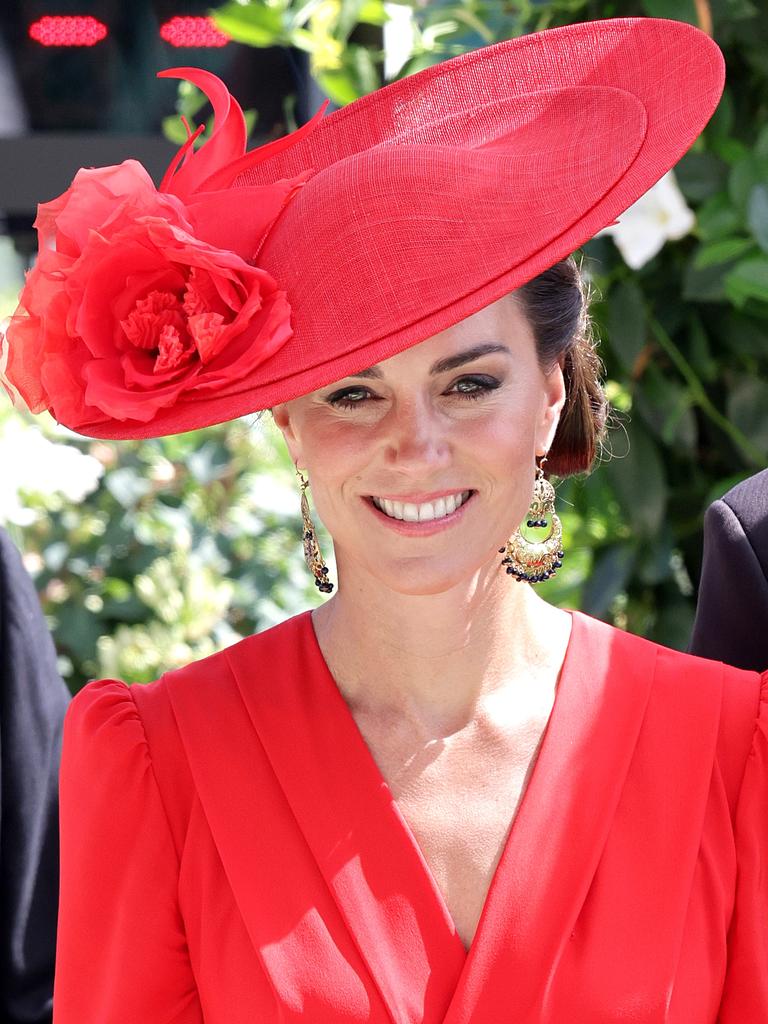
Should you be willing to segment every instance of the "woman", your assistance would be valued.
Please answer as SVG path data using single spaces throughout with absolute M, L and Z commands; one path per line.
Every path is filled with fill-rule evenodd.
M 380 92 L 247 156 L 239 108 L 209 75 L 182 70 L 211 93 L 219 127 L 213 138 L 155 191 L 135 164 L 81 173 L 67 194 L 40 210 L 41 253 L 4 353 L 6 379 L 30 404 L 95 437 L 150 437 L 269 407 L 334 540 L 340 587 L 329 603 L 142 688 L 101 680 L 81 691 L 68 717 L 62 773 L 62 889 L 55 1008 L 57 1023 L 422 1022 L 655 1022 L 755 1024 L 768 1018 L 766 691 L 761 677 L 674 653 L 538 599 L 530 585 L 557 570 L 562 554 L 545 469 L 563 475 L 589 467 L 603 418 L 580 280 L 569 252 L 613 219 L 674 163 L 702 129 L 720 94 L 723 68 L 715 45 L 691 26 L 649 19 L 591 23 L 531 36 L 457 59 Z M 304 553 L 322 591 L 332 588 L 305 502 Z

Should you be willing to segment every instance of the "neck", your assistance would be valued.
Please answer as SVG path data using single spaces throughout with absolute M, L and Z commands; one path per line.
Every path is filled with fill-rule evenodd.
M 323 654 L 344 698 L 353 710 L 383 715 L 396 714 L 440 731 L 459 729 L 477 715 L 480 704 L 506 687 L 519 688 L 541 671 L 558 671 L 570 627 L 570 617 L 540 600 L 530 586 L 511 579 L 495 565 L 480 570 L 472 579 L 440 594 L 414 595 L 396 593 L 370 578 L 345 579 L 341 570 L 339 593 L 313 613 L 313 623 Z

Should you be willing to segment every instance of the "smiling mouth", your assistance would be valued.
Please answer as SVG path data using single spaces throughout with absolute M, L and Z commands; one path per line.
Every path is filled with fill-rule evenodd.
M 408 522 L 421 522 L 438 520 L 452 514 L 467 501 L 474 492 L 470 490 L 461 492 L 431 501 L 419 504 L 392 501 L 374 496 L 370 499 L 377 509 L 390 518 Z

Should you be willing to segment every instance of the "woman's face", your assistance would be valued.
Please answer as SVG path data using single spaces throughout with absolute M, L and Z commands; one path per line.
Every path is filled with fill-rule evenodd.
M 545 374 L 539 366 L 532 332 L 514 297 L 509 295 L 437 335 L 371 368 L 272 409 L 295 463 L 309 476 L 314 507 L 333 538 L 340 577 L 347 587 L 356 573 L 369 574 L 397 592 L 415 594 L 440 593 L 472 577 L 483 567 L 500 562 L 499 550 L 524 517 L 531 498 L 536 456 L 546 453 L 552 443 L 565 394 L 560 366 Z

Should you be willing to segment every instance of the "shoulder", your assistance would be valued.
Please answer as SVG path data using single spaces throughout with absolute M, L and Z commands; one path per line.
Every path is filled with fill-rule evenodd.
M 162 722 L 170 723 L 172 699 L 204 701 L 215 696 L 232 681 L 233 666 L 243 666 L 255 674 L 268 677 L 282 651 L 294 647 L 302 634 L 306 635 L 310 621 L 310 612 L 304 612 L 206 657 L 167 672 L 149 684 L 130 684 L 116 679 L 101 679 L 90 682 L 73 698 L 68 712 L 65 727 L 68 733 L 84 741 L 111 743 L 118 729 L 124 737 L 131 733 L 146 742 L 147 733 L 156 733 Z
M 622 686 L 648 687 L 648 701 L 645 717 L 648 728 L 653 721 L 663 730 L 669 742 L 688 734 L 700 750 L 705 742 L 723 771 L 730 794 L 735 793 L 751 746 L 767 714 L 768 676 L 669 648 L 583 615 L 578 616 L 591 635 L 595 651 L 590 660 L 593 664 L 599 661 L 598 645 L 609 652 L 604 658 L 609 670 Z
M 708 509 L 705 522 L 708 530 L 746 535 L 752 545 L 768 553 L 768 470 L 763 470 L 736 485 Z
M 768 514 L 768 468 L 742 481 L 729 490 L 721 499 L 741 517 L 751 520 L 765 519 Z
M 740 732 L 754 730 L 760 706 L 761 688 L 765 689 L 765 678 L 757 672 L 734 668 L 721 662 L 670 648 L 601 622 L 581 613 L 578 619 L 585 625 L 594 645 L 607 649 L 611 670 L 628 682 L 633 676 L 653 672 L 651 694 L 657 699 L 665 700 L 672 695 L 685 698 L 679 707 L 683 709 L 694 706 L 729 723 L 740 723 Z

